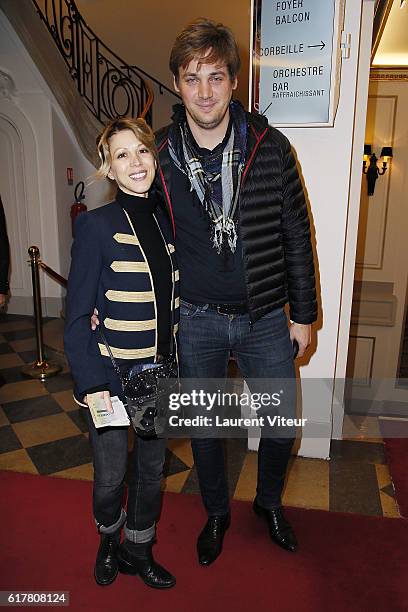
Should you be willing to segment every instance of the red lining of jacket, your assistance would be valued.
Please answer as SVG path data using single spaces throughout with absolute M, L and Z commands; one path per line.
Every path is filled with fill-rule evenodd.
M 250 157 L 246 164 L 242 177 L 242 183 L 244 180 L 251 163 L 254 156 L 256 152 L 268 129 L 268 127 L 265 128 L 265 129 L 259 137 L 253 126 L 252 125 L 250 126 L 257 139 L 257 141 L 253 149 Z

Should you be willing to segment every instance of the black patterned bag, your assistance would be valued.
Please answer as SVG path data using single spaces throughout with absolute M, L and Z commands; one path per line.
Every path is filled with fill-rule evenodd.
M 114 358 L 112 352 L 100 327 L 99 332 L 106 347 L 114 368 L 120 379 L 123 391 L 126 399 L 125 408 L 135 431 L 140 437 L 151 437 L 160 435 L 165 431 L 167 422 L 169 406 L 169 395 L 179 390 L 179 376 L 177 360 L 174 354 L 166 358 L 155 367 L 144 370 L 138 373 L 132 373 L 131 368 L 121 370 Z

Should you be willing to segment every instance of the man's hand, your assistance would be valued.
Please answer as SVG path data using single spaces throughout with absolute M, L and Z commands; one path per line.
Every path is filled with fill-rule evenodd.
M 94 332 L 99 324 L 98 314 L 99 314 L 97 309 L 95 307 L 94 310 L 93 314 L 91 318 L 91 328 Z
M 296 340 L 299 345 L 299 349 L 298 356 L 302 357 L 304 354 L 311 341 L 311 324 L 300 324 L 295 322 L 291 324 L 289 331 L 290 331 L 290 337 L 291 341 Z
M 3 308 L 6 304 L 6 300 L 7 302 L 8 295 L 0 293 L 0 308 Z
M 110 397 L 110 392 L 108 391 L 102 391 L 91 394 L 85 396 L 84 401 L 88 406 L 89 404 L 88 399 L 93 396 L 94 397 L 104 398 L 103 399 L 105 403 L 106 409 L 109 413 L 113 413 L 113 409 Z

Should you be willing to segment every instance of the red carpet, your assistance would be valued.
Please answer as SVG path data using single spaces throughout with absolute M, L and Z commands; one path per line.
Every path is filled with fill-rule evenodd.
M 387 461 L 392 480 L 394 484 L 397 501 L 401 515 L 408 518 L 408 423 L 396 420 L 381 420 L 381 431 L 384 438 Z
M 110 587 L 98 587 L 94 582 L 92 571 L 98 541 L 91 516 L 91 483 L 0 471 L 2 504 L 0 513 L 1 547 L 0 590 L 70 590 L 70 610 L 153 612 L 230 612 L 268 612 L 289 612 L 402 611 L 407 609 L 408 593 L 408 522 L 402 519 L 388 519 L 290 508 L 287 513 L 299 537 L 301 548 L 297 554 L 286 553 L 268 541 L 264 524 L 253 514 L 249 502 L 233 502 L 233 523 L 226 536 L 223 556 L 210 568 L 198 567 L 195 555 L 195 538 L 205 520 L 200 497 L 166 493 L 158 533 L 159 544 L 155 548 L 156 557 L 177 576 L 177 586 L 166 592 L 150 590 L 138 578 L 120 575 Z

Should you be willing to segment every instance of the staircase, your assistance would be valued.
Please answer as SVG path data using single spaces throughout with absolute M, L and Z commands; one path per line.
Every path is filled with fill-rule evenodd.
M 0 6 L 15 30 L 51 90 L 69 122 L 84 155 L 92 164 L 96 165 L 95 141 L 103 126 L 109 119 L 120 116 L 142 116 L 151 126 L 153 121 L 153 89 L 157 89 L 159 96 L 166 94 L 178 98 L 171 90 L 136 66 L 129 66 L 103 43 L 86 23 L 80 14 L 73 0 L 0 0 Z

